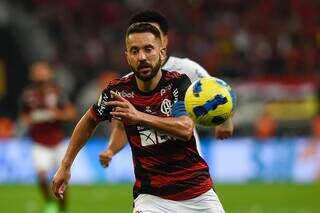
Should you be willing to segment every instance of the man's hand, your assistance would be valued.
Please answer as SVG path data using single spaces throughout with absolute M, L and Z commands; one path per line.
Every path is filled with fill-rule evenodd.
M 127 100 L 116 93 L 112 91 L 111 90 L 111 94 L 113 97 L 113 101 L 110 101 L 105 104 L 108 106 L 114 107 L 114 109 L 110 114 L 116 118 L 119 119 L 125 123 L 130 125 L 134 125 L 139 123 L 140 122 L 141 114 L 142 113 L 137 110 L 136 110 L 134 106 L 128 101 Z
M 111 161 L 114 154 L 112 150 L 108 149 L 104 151 L 99 154 L 99 157 L 100 163 L 104 168 L 108 167 Z
M 229 118 L 223 123 L 217 126 L 216 125 L 215 132 L 215 137 L 218 139 L 226 139 L 232 136 L 233 135 L 234 127 L 233 123 L 231 118 Z
M 70 169 L 60 166 L 53 178 L 52 185 L 52 190 L 56 198 L 61 199 L 63 199 L 65 190 L 66 190 L 71 174 Z

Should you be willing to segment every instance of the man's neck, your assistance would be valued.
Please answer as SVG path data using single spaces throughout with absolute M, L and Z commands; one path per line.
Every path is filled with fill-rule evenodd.
M 157 74 L 149 81 L 143 81 L 139 79 L 136 76 L 136 80 L 137 84 L 139 90 L 143 92 L 149 92 L 155 89 L 159 82 L 162 76 L 162 72 L 160 69 Z

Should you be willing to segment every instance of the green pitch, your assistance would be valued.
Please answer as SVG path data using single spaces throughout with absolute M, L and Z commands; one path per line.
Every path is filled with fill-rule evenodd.
M 320 184 L 301 185 L 285 184 L 257 184 L 235 185 L 224 185 L 218 184 L 216 189 L 227 213 L 316 213 L 320 212 L 320 202 L 319 198 L 320 192 Z M 104 213 L 108 212 L 117 213 L 121 213 L 132 212 L 131 185 L 95 185 L 81 186 L 71 185 L 69 195 L 69 213 Z M 6 213 L 41 213 L 44 205 L 43 201 L 36 186 L 22 185 L 0 185 L 0 211 Z

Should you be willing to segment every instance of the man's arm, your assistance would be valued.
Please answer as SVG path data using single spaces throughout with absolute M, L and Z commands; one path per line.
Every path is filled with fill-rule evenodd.
M 55 175 L 53 181 L 52 189 L 56 197 L 62 199 L 65 190 L 71 175 L 71 166 L 77 154 L 94 132 L 97 125 L 98 125 L 99 121 L 94 118 L 89 110 L 85 114 L 80 120 L 77 124 L 75 128 L 71 137 L 69 145 L 60 166 Z
M 138 115 L 139 122 L 140 124 L 151 127 L 159 131 L 170 135 L 178 138 L 182 140 L 186 141 L 190 140 L 193 135 L 194 121 L 193 123 L 192 119 L 187 116 L 173 117 L 162 117 L 156 116 L 141 112 L 139 112 L 139 117 Z
M 193 134 L 194 122 L 189 117 L 184 115 L 177 117 L 161 117 L 152 115 L 136 110 L 134 106 L 128 101 L 119 95 L 113 92 L 110 93 L 113 95 L 115 101 L 111 101 L 106 104 L 109 106 L 115 107 L 115 111 L 109 113 L 113 116 L 120 118 L 123 122 L 134 125 L 143 125 L 151 127 L 162 132 L 173 136 L 186 141 L 190 139 Z
M 236 105 L 236 95 L 235 91 L 231 89 L 230 92 L 231 98 L 232 96 L 233 107 L 231 116 L 223 123 L 215 127 L 215 135 L 217 139 L 224 139 L 228 138 L 232 136 L 234 131 L 234 126 L 232 118 L 233 118 L 235 105 Z
M 232 119 L 232 117 L 231 117 L 226 120 L 226 121 L 219 125 L 215 127 L 214 132 L 215 130 L 215 137 L 218 139 L 226 139 L 232 136 L 234 131 L 234 125 Z
M 123 123 L 124 122 L 114 119 L 113 118 L 111 125 L 111 133 L 109 139 L 108 148 L 99 155 L 99 159 L 102 166 L 104 167 L 108 167 L 110 162 L 111 161 L 113 156 L 119 152 L 127 143 L 127 138 Z

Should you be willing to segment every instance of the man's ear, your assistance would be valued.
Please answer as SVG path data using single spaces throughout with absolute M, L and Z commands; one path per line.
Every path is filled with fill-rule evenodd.
M 160 57 L 161 61 L 164 61 L 166 57 L 166 47 L 162 47 L 160 50 Z
M 130 64 L 128 58 L 128 51 L 126 49 L 125 51 L 124 54 L 125 52 L 125 57 L 128 64 Z

